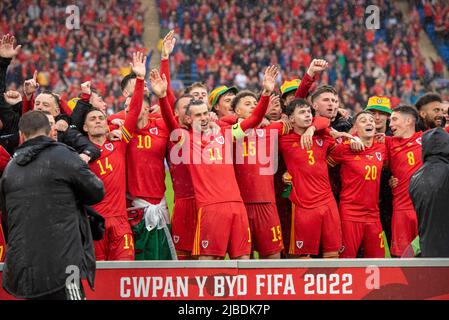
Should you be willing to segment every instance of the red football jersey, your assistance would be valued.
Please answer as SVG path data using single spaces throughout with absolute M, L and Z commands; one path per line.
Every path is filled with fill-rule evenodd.
M 395 211 L 404 210 L 414 210 L 413 204 L 410 198 L 408 189 L 411 177 L 422 165 L 422 132 L 417 132 L 411 137 L 407 139 L 392 137 L 386 137 L 387 154 L 392 175 L 398 179 L 398 185 L 392 189 L 393 197 L 393 207 Z
M 341 163 L 340 172 L 342 187 L 340 195 L 340 215 L 342 220 L 361 222 L 375 222 L 379 221 L 379 200 L 380 178 L 384 162 L 386 158 L 386 147 L 384 143 L 374 142 L 372 146 L 361 152 L 356 153 L 351 150 L 349 142 L 345 141 L 344 143 L 337 145 L 332 149 L 328 158 L 328 163 L 332 166 Z
M 329 180 L 327 160 L 328 151 L 335 143 L 330 137 L 322 135 L 313 135 L 313 145 L 311 150 L 301 149 L 300 142 L 301 136 L 296 133 L 291 133 L 280 138 L 280 150 L 287 166 L 288 171 L 292 177 L 293 186 L 296 191 L 297 197 L 300 205 L 305 208 L 312 209 L 326 204 L 333 199 L 333 195 Z
M 169 141 L 168 154 L 168 161 L 173 185 L 174 197 L 175 202 L 179 199 L 191 198 L 195 195 L 191 176 L 188 164 L 181 162 L 173 163 L 172 157 L 180 156 L 182 151 L 182 147 L 183 141 L 176 143 Z M 184 133 L 188 135 L 187 131 Z
M 277 169 L 277 164 L 278 158 L 275 152 L 277 149 L 275 143 L 279 136 L 284 133 L 284 127 L 282 122 L 273 122 L 268 126 L 261 128 L 251 129 L 247 136 L 241 139 L 235 141 L 235 172 L 242 198 L 245 203 L 265 203 L 270 202 L 275 203 L 275 194 L 273 176 Z
M 164 160 L 166 153 L 169 134 L 168 130 L 162 118 L 150 116 L 148 124 L 144 128 L 140 129 L 136 128 L 127 148 L 126 158 L 127 162 L 127 190 L 133 197 L 150 198 L 161 200 L 165 192 L 165 171 Z
M 122 216 L 127 216 L 126 211 L 126 154 L 127 144 L 130 140 L 136 127 L 143 101 L 143 80 L 137 79 L 134 93 L 130 103 L 130 111 L 121 130 L 123 134 L 123 141 L 110 141 L 106 140 L 101 146 L 97 145 L 101 152 L 100 158 L 94 161 L 89 164 L 90 169 L 102 180 L 105 188 L 105 196 L 101 202 L 92 207 L 104 217 Z

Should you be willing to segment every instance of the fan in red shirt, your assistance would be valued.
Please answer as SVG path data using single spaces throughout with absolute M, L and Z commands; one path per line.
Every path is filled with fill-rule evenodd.
M 324 258 L 338 258 L 342 245 L 341 225 L 337 205 L 332 192 L 330 184 L 326 159 L 330 148 L 335 143 L 327 136 L 314 134 L 311 148 L 307 150 L 301 148 L 301 137 L 312 124 L 312 106 L 305 100 L 299 98 L 288 105 L 286 112 L 292 123 L 294 132 L 288 135 L 282 136 L 280 140 L 280 149 L 286 163 L 288 171 L 292 177 L 293 187 L 292 191 L 294 203 L 292 210 L 292 224 L 289 253 L 292 256 L 310 257 L 312 255 L 318 255 L 321 249 Z
M 247 214 L 239 190 L 234 171 L 232 155 L 232 138 L 243 137 L 246 130 L 257 126 L 262 120 L 266 112 L 270 95 L 274 88 L 277 71 L 276 67 L 269 67 L 265 73 L 262 95 L 258 105 L 251 116 L 240 123 L 233 126 L 223 126 L 218 134 L 213 134 L 209 128 L 210 117 L 205 101 L 192 100 L 188 105 L 186 115 L 192 129 L 188 134 L 185 130 L 173 132 L 181 139 L 185 139 L 183 152 L 189 153 L 188 160 L 198 208 L 197 230 L 195 236 L 193 255 L 198 255 L 200 259 L 222 259 L 228 251 L 230 258 L 248 259 L 251 248 L 251 240 Z M 153 90 L 160 99 L 162 114 L 168 126 L 172 130 L 181 128 L 172 114 L 166 98 L 166 82 L 161 78 L 155 69 L 150 76 Z
M 342 224 L 342 232 L 344 249 L 340 256 L 342 258 L 356 258 L 360 247 L 363 247 L 364 258 L 383 258 L 385 254 L 382 232 L 382 226 L 380 221 L 379 204 L 380 176 L 386 156 L 386 147 L 384 143 L 377 142 L 374 138 L 376 131 L 375 119 L 372 113 L 368 111 L 361 111 L 354 118 L 353 133 L 358 135 L 365 147 L 362 152 L 352 152 L 349 141 L 336 145 L 331 151 L 328 157 L 328 163 L 332 166 L 341 164 L 340 173 L 342 185 L 341 189 L 339 207 Z
M 145 56 L 139 52 L 134 54 L 132 67 L 137 76 L 135 88 L 130 104 L 129 112 L 122 128 L 123 141 L 107 141 L 108 128 L 106 116 L 103 112 L 97 109 L 90 110 L 86 115 L 84 130 L 88 133 L 89 139 L 101 149 L 101 156 L 97 161 L 90 163 L 90 169 L 103 181 L 106 192 L 104 199 L 93 208 L 105 218 L 105 233 L 103 239 L 95 242 L 95 252 L 97 260 L 134 260 L 134 248 L 132 234 L 126 211 L 126 166 L 125 159 L 127 144 L 131 138 L 136 126 L 143 102 L 145 67 Z

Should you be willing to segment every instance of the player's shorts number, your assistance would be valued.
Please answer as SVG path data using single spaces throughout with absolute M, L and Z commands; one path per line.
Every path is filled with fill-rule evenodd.
M 103 175 L 107 173 L 107 170 L 112 171 L 113 171 L 113 168 L 111 164 L 109 163 L 108 158 L 107 156 L 104 160 L 104 165 L 101 160 L 97 160 L 97 164 L 99 165 L 100 171 L 100 175 Z
M 0 261 L 2 261 L 4 248 L 3 246 L 0 246 Z
M 313 150 L 309 150 L 308 152 L 307 150 L 308 156 L 308 162 L 310 165 L 314 165 L 315 163 L 315 159 L 313 154 Z
M 273 237 L 272 242 L 282 241 L 282 234 L 280 226 L 279 225 L 271 228 L 272 234 L 273 232 Z
M 380 234 L 379 232 L 380 244 L 380 248 L 384 248 L 384 243 L 383 232 L 381 232 Z
M 125 243 L 123 248 L 126 249 L 134 248 L 134 245 L 132 236 L 131 236 L 127 234 L 126 235 L 125 233 L 124 238 Z
M 151 136 L 147 135 L 143 136 L 142 135 L 138 135 L 138 141 L 137 148 L 140 149 L 144 149 L 142 148 L 149 149 L 151 148 Z
M 415 165 L 416 162 L 415 159 L 414 153 L 411 151 L 407 153 L 408 163 L 411 166 Z
M 365 176 L 365 180 L 373 180 L 373 181 L 377 179 L 377 168 L 374 164 L 373 166 L 366 165 L 365 168 L 366 172 Z

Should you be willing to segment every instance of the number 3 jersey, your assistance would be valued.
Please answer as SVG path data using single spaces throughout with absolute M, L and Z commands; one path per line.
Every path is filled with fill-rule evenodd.
M 390 169 L 394 177 L 398 179 L 398 185 L 392 189 L 393 197 L 393 207 L 395 211 L 410 210 L 415 211 L 408 191 L 411 177 L 422 165 L 422 132 L 417 132 L 411 137 L 406 139 L 395 137 L 386 137 L 386 143 Z
M 380 218 L 379 215 L 379 201 L 380 179 L 382 169 L 386 156 L 386 147 L 384 143 L 374 142 L 371 147 L 366 147 L 364 151 L 358 152 L 353 152 L 350 147 L 349 141 L 346 141 L 341 144 L 336 145 L 331 151 L 328 157 L 328 162 L 331 167 L 341 163 L 340 174 L 342 187 L 340 195 L 340 200 L 339 204 L 341 219 L 346 221 L 363 222 L 378 222 Z
M 313 135 L 313 144 L 311 150 L 302 149 L 300 144 L 301 134 L 293 133 L 280 137 L 280 150 L 284 158 L 288 171 L 291 175 L 294 188 L 295 188 L 300 206 L 307 209 L 313 209 L 327 204 L 334 199 L 329 180 L 328 167 L 326 160 L 329 148 L 336 142 L 328 136 L 324 135 Z

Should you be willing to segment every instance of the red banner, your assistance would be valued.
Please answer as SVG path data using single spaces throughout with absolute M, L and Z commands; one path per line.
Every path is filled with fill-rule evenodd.
M 399 266 L 395 267 L 370 265 L 349 267 L 344 266 L 328 267 L 262 267 L 252 268 L 250 263 L 243 267 L 158 267 L 152 266 L 147 268 L 140 266 L 135 268 L 103 267 L 97 269 L 94 292 L 84 283 L 88 299 L 125 300 L 129 299 L 166 300 L 300 300 L 362 300 L 393 299 L 397 300 L 418 299 L 449 299 L 449 266 Z M 0 290 L 0 300 L 12 299 L 5 291 Z M 176 266 L 183 263 L 171 263 Z M 262 261 L 257 265 L 263 265 Z

